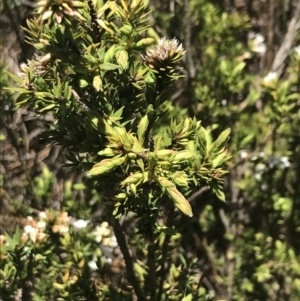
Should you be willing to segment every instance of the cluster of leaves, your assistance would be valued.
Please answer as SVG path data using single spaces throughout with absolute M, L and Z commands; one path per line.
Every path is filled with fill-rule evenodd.
M 120 5 L 114 2 L 76 2 L 78 13 L 69 18 L 57 18 L 58 7 L 66 7 L 67 2 L 54 3 L 41 18 L 28 21 L 28 39 L 44 56 L 37 56 L 26 65 L 21 66 L 22 72 L 21 77 L 15 79 L 22 87 L 17 101 L 19 105 L 26 103 L 31 104 L 41 115 L 53 110 L 56 125 L 49 132 L 52 142 L 62 144 L 73 167 L 88 171 L 89 176 L 97 176 L 99 180 L 98 188 L 102 196 L 111 202 L 115 198 L 116 214 L 120 215 L 129 210 L 138 213 L 146 202 L 154 208 L 164 193 L 168 194 L 177 208 L 187 215 L 192 216 L 191 207 L 177 187 L 187 190 L 194 186 L 210 184 L 216 193 L 224 200 L 221 186 L 222 176 L 225 172 L 221 166 L 228 158 L 224 145 L 229 135 L 229 131 L 222 133 L 217 141 L 213 143 L 209 133 L 195 119 L 174 120 L 169 129 L 162 133 L 155 134 L 152 130 L 156 121 L 163 118 L 164 111 L 161 107 L 169 93 L 173 82 L 178 78 L 177 65 L 185 52 L 176 40 L 161 39 L 158 44 L 146 52 L 146 47 L 155 41 L 146 35 L 148 13 L 144 11 L 147 3 L 143 1 L 134 1 L 129 4 L 122 0 Z M 56 16 L 46 21 L 51 12 Z
M 64 189 L 63 211 L 56 211 L 52 210 L 40 211 L 22 207 L 24 217 L 20 227 L 11 235 L 0 235 L 0 292 L 1 300 L 6 301 L 14 300 L 17 296 L 23 300 L 111 300 L 132 300 L 132 291 L 124 273 L 122 259 L 119 255 L 120 251 L 112 228 L 105 221 L 100 223 L 92 218 L 87 206 L 79 207 L 74 198 L 74 191 L 88 191 L 88 187 L 80 183 L 74 184 L 66 181 Z M 167 252 L 167 257 L 173 259 L 169 263 L 169 271 L 163 269 L 157 272 L 163 280 L 158 287 L 152 286 L 149 268 L 144 261 L 136 261 L 133 268 L 140 285 L 146 294 L 150 294 L 152 289 L 157 289 L 160 300 L 176 300 L 180 297 L 186 296 L 186 300 L 191 300 L 192 296 L 189 291 L 199 300 L 207 300 L 208 295 L 203 287 L 198 287 L 199 276 L 197 272 L 197 259 L 186 259 L 184 255 L 177 252 L 182 239 L 181 235 L 170 229 L 160 235 L 156 243 L 155 252 L 158 266 L 164 264 L 166 256 L 162 251 Z M 51 184 L 54 180 L 54 175 L 45 168 L 42 176 L 34 179 L 36 198 L 42 198 L 46 200 L 51 197 Z M 131 247 L 136 252 L 141 260 L 145 255 L 145 246 L 141 245 L 141 236 L 136 233 L 130 237 Z M 91 196 L 86 192 L 86 198 L 92 200 Z M 166 240 L 169 244 L 166 250 Z M 74 212 L 71 216 L 67 212 Z
M 216 4 L 212 1 L 196 0 L 190 2 L 188 8 L 184 4 L 175 6 L 174 11 L 156 15 L 156 22 L 160 24 L 166 32 L 174 34 L 184 40 L 190 32 L 185 44 L 190 46 L 192 64 L 187 60 L 185 66 L 189 71 L 191 78 L 179 101 L 187 105 L 188 111 L 201 118 L 202 123 L 211 127 L 213 134 L 217 134 L 219 129 L 229 124 L 232 130 L 228 149 L 233 156 L 230 167 L 230 174 L 225 188 L 226 206 L 212 206 L 212 200 L 205 201 L 207 195 L 199 199 L 199 203 L 207 202 L 203 207 L 199 208 L 201 217 L 194 231 L 203 243 L 199 248 L 211 260 L 206 269 L 208 275 L 206 279 L 217 294 L 229 300 L 299 300 L 299 292 L 299 227 L 300 219 L 296 209 L 299 205 L 299 123 L 300 117 L 299 64 L 300 60 L 299 47 L 291 49 L 288 62 L 281 73 L 270 72 L 270 68 L 265 64 L 267 46 L 262 35 L 268 36 L 264 29 L 254 22 L 250 15 L 239 13 L 233 8 L 225 13 L 223 0 Z M 261 49 L 254 49 L 255 36 L 262 45 Z M 280 39 L 283 44 L 285 31 L 282 31 Z M 297 46 L 299 33 L 292 44 Z M 160 7 L 160 3 L 154 1 L 155 6 Z M 189 97 L 189 103 L 185 102 L 185 97 Z M 280 10 L 280 15 L 286 13 Z M 188 22 L 178 22 L 184 19 Z
M 104 206 L 103 214 L 114 227 L 116 238 L 126 263 L 127 279 L 118 279 L 122 283 L 113 284 L 107 279 L 101 261 L 93 274 L 88 266 L 88 260 L 98 253 L 96 244 L 92 243 L 87 230 L 80 234 L 75 231 L 59 236 L 53 230 L 53 221 L 61 220 L 62 213 L 49 211 L 51 216 L 47 215 L 46 236 L 39 240 L 23 239 L 20 230 L 2 244 L 2 262 L 1 273 L 4 295 L 11 297 L 21 288 L 23 298 L 33 299 L 81 300 L 132 300 L 134 293 L 139 300 L 192 299 L 192 294 L 197 298 L 206 298 L 206 291 L 198 285 L 197 265 L 196 260 L 188 259 L 177 253 L 182 236 L 176 233 L 172 220 L 181 213 L 193 217 L 192 207 L 186 198 L 196 187 L 208 185 L 220 200 L 226 200 L 222 188 L 223 176 L 226 172 L 223 165 L 229 158 L 225 145 L 231 130 L 222 131 L 214 141 L 210 130 L 206 130 L 197 119 L 179 115 L 170 121 L 167 102 L 174 84 L 180 77 L 178 65 L 185 53 L 179 41 L 163 38 L 156 41 L 148 23 L 147 1 L 141 0 L 123 1 L 90 1 L 48 0 L 38 2 L 37 16 L 26 24 L 27 41 L 39 51 L 34 58 L 21 66 L 21 72 L 18 76 L 10 74 L 20 87 L 12 89 L 20 94 L 17 100 L 19 106 L 26 104 L 42 115 L 52 112 L 55 122 L 48 130 L 49 142 L 61 145 L 65 151 L 69 166 L 78 171 L 86 171 L 94 180 L 94 192 L 100 196 Z M 35 193 L 39 204 L 52 205 L 49 201 L 53 181 L 46 170 L 43 179 L 35 179 Z M 138 255 L 130 255 L 123 231 L 118 222 L 119 217 L 125 217 L 132 222 L 137 222 L 136 228 L 128 230 L 129 248 L 137 251 Z M 88 210 L 91 203 L 89 197 L 83 208 L 74 206 L 74 201 L 63 203 L 68 209 L 93 214 Z M 111 281 L 115 281 L 122 273 L 116 271 Z M 142 235 L 145 241 L 144 247 L 138 239 Z M 138 258 L 134 264 L 131 257 Z M 157 127 L 164 123 L 166 127 Z
M 40 113 L 53 112 L 56 122 L 48 133 L 52 142 L 63 145 L 71 166 L 86 171 L 93 179 L 93 195 L 86 195 L 87 204 L 79 204 L 70 197 L 62 203 L 66 210 L 87 220 L 97 204 L 106 208 L 103 212 L 109 220 L 112 212 L 117 218 L 127 214 L 122 229 L 115 224 L 115 235 L 125 229 L 134 264 L 124 255 L 126 265 L 133 268 L 135 277 L 127 270 L 127 278 L 141 301 L 145 295 L 154 300 L 208 300 L 212 299 L 241 300 L 295 301 L 300 299 L 299 242 L 300 217 L 297 209 L 300 204 L 299 111 L 299 80 L 300 52 L 298 47 L 291 51 L 283 73 L 270 73 L 266 61 L 263 35 L 256 41 L 256 35 L 265 34 L 248 14 L 228 9 L 228 1 L 197 0 L 178 2 L 152 0 L 154 29 L 184 42 L 186 53 L 184 59 L 186 79 L 180 77 L 179 63 L 185 52 L 176 40 L 159 39 L 148 25 L 145 1 L 42 1 L 38 9 L 42 19 L 28 21 L 28 40 L 40 51 L 39 55 L 22 68 L 19 103 L 28 103 Z M 104 294 L 97 299 L 132 300 L 132 291 L 127 288 L 127 282 L 113 286 L 105 277 L 99 261 L 97 273 L 105 287 L 95 286 Z M 36 179 L 36 197 L 46 205 L 50 205 L 51 178 L 44 182 Z M 231 139 L 227 144 L 232 157 L 229 165 L 230 173 L 225 182 L 225 194 L 221 190 L 222 177 L 225 171 L 222 167 L 228 156 L 224 146 L 230 131 L 221 132 L 226 127 L 231 127 Z M 77 294 L 84 299 L 88 297 L 74 284 L 61 286 L 60 294 Z M 174 212 L 170 198 L 179 210 L 189 216 L 178 221 L 178 213 Z M 92 247 L 84 255 L 85 265 L 97 247 L 91 242 Z M 85 287 L 92 291 L 93 272 L 85 277 L 90 280 Z M 58 269 L 53 271 L 53 282 L 63 284 L 57 277 Z M 23 284 L 11 281 L 14 291 Z M 135 278 L 142 288 L 142 294 L 136 289 Z M 79 242 L 88 238 L 72 234 Z M 122 237 L 116 237 L 122 253 Z M 226 195 L 226 204 L 216 201 L 216 196 L 224 200 Z M 6 257 L 5 262 L 11 266 L 12 257 Z M 79 268 L 75 268 L 77 279 L 81 279 Z M 168 98 L 177 98 L 178 104 L 171 103 Z M 61 244 L 50 237 L 51 245 Z M 47 292 L 52 297 L 63 296 L 53 293 Z M 255 49 L 255 43 L 262 44 L 260 49 Z M 205 185 L 209 186 L 214 195 L 206 190 Z M 176 86 L 177 81 L 185 87 Z M 105 295 L 105 288 L 111 291 Z
M 24 300 L 108 300 L 109 291 L 119 290 L 112 286 L 108 287 L 100 276 L 108 272 L 110 264 L 108 263 L 109 259 L 103 255 L 102 246 L 95 240 L 95 236 L 90 225 L 80 230 L 69 224 L 69 219 L 66 212 L 47 211 L 38 222 L 28 218 L 28 223 L 22 232 L 18 227 L 13 236 L 1 235 L 0 248 L 1 267 L 0 284 L 1 301 L 12 300 L 18 295 Z

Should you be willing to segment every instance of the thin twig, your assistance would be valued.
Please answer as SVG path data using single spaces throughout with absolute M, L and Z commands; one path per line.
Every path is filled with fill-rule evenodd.
M 192 35 L 191 37 L 192 28 L 190 11 L 189 4 L 189 0 L 184 0 L 184 46 L 187 51 L 185 55 L 186 60 L 186 64 L 189 76 L 189 78 L 194 78 L 196 74 L 196 69 L 195 64 L 192 57 L 192 50 L 191 43 Z
M 227 275 L 226 275 L 228 280 L 227 283 L 227 291 L 228 299 L 231 300 L 233 288 L 233 279 L 235 266 L 235 262 L 232 260 L 231 256 L 233 256 L 234 251 L 234 247 L 231 241 L 229 244 L 227 251 L 226 258 Z M 231 232 L 229 233 L 233 234 L 233 227 L 230 227 L 230 222 L 227 217 L 223 208 L 220 208 L 218 212 L 219 212 L 219 216 L 226 231 L 227 232 Z M 229 256 L 227 255 L 230 254 Z
M 230 231 L 230 224 L 228 219 L 223 208 L 220 208 L 219 211 L 219 216 L 226 231 L 226 232 Z
M 171 236 L 172 235 L 164 234 L 167 236 L 165 236 L 162 248 L 162 257 L 160 263 L 161 267 L 160 274 L 160 278 L 159 289 L 156 301 L 160 301 L 162 296 L 163 290 L 163 286 L 167 272 L 167 268 L 165 268 L 165 262 L 167 262 L 168 249 Z M 169 212 L 168 217 L 167 223 L 166 225 L 167 227 L 171 227 L 173 220 L 174 207 L 172 207 Z
M 114 229 L 114 231 L 118 244 L 123 255 L 126 266 L 127 276 L 128 276 L 128 280 L 132 286 L 139 301 L 146 301 L 146 298 L 143 293 L 140 286 L 139 282 L 135 274 L 134 269 L 133 260 L 129 252 L 128 246 L 127 245 L 125 236 L 122 228 L 119 223 L 115 218 L 111 218 L 111 223 Z
M 194 200 L 206 191 L 210 189 L 209 188 L 208 186 L 204 186 L 195 192 L 189 197 L 188 198 L 187 200 L 190 202 L 194 201 Z
M 299 0 L 296 9 L 292 18 L 288 26 L 288 28 L 284 38 L 282 44 L 277 53 L 273 62 L 272 66 L 271 71 L 276 73 L 278 77 L 280 77 L 284 69 L 284 62 L 288 56 L 292 47 L 293 43 L 294 40 L 300 27 L 300 0 Z
M 153 232 L 153 229 L 151 229 L 151 235 L 149 239 L 148 251 L 147 260 L 148 265 L 149 269 L 149 279 L 148 277 L 149 283 L 149 287 L 151 299 L 149 300 L 153 301 L 156 300 L 156 291 L 157 277 L 156 273 L 155 256 L 155 236 Z

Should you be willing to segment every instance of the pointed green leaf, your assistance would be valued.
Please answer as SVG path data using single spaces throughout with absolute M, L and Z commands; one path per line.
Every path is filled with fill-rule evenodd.
M 10 77 L 16 82 L 20 84 L 21 85 L 25 84 L 24 83 L 22 78 L 14 74 L 7 71 L 5 71 L 9 76 Z
M 143 47 L 148 46 L 154 43 L 156 41 L 152 38 L 145 38 L 141 39 L 141 40 L 137 42 L 136 46 L 139 47 Z
M 224 146 L 223 145 L 227 140 L 228 139 L 231 132 L 231 129 L 229 128 L 227 129 L 221 133 L 215 142 L 214 141 L 215 148 L 219 148 L 220 146 Z
M 104 64 L 100 64 L 100 68 L 103 70 L 114 70 L 119 68 L 119 65 L 114 64 L 110 63 L 102 63 Z
M 220 185 L 215 183 L 211 183 L 211 185 L 210 186 L 213 192 L 221 201 L 226 202 L 225 195 L 223 191 L 223 189 Z
M 56 105 L 57 104 L 54 103 L 50 104 L 41 109 L 39 109 L 39 112 L 42 112 L 47 111 L 53 109 Z
M 149 124 L 149 120 L 148 115 L 146 115 L 142 117 L 138 126 L 138 132 L 137 130 L 138 139 L 140 144 L 143 145 L 146 132 Z

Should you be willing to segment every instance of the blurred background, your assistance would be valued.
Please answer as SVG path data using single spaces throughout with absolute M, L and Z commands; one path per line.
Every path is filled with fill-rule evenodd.
M 183 237 L 178 249 L 189 258 L 197 257 L 200 264 L 203 284 L 218 297 L 226 300 L 275 301 L 300 301 L 300 79 L 300 0 L 150 0 L 150 21 L 155 31 L 160 37 L 177 38 L 186 50 L 182 72 L 184 76 L 178 83 L 169 102 L 171 109 L 170 116 L 195 116 L 217 136 L 223 130 L 230 127 L 233 133 L 227 147 L 232 156 L 224 184 L 226 203 L 221 203 L 205 186 L 191 193 L 189 200 L 193 207 L 194 217 L 187 221 L 187 227 L 182 230 Z M 51 114 L 37 117 L 31 107 L 14 108 L 15 92 L 3 88 L 12 84 L 5 70 L 18 75 L 20 65 L 33 57 L 34 49 L 25 42 L 22 27 L 26 27 L 26 19 L 31 17 L 37 2 L 26 0 L 2 0 L 0 4 L 1 55 L 0 68 L 0 234 L 13 232 L 17 225 L 24 226 L 28 221 L 27 216 L 33 216 L 45 208 L 64 209 L 77 218 L 86 218 L 101 215 L 101 208 L 87 209 L 87 201 L 97 197 L 93 191 L 81 185 L 86 175 L 72 172 L 63 165 L 66 160 L 60 147 L 55 145 L 50 146 L 44 141 L 43 132 L 53 122 Z

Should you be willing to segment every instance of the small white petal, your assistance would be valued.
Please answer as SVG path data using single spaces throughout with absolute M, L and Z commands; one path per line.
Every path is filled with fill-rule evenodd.
M 89 222 L 89 221 L 81 219 L 74 221 L 72 224 L 75 228 L 80 229 L 85 228 Z
M 271 72 L 266 76 L 265 76 L 263 80 L 265 83 L 269 83 L 272 82 L 277 79 L 277 73 L 275 72 Z
M 248 157 L 248 153 L 244 150 L 242 151 L 241 151 L 240 155 L 242 159 L 244 159 Z
M 279 164 L 282 169 L 290 167 L 291 163 L 289 161 L 287 157 L 281 157 L 280 160 L 280 164 Z
M 24 228 L 24 232 L 29 234 L 35 231 L 35 228 L 30 225 L 26 225 Z
M 40 212 L 39 213 L 39 219 L 42 219 L 40 220 L 45 219 L 47 218 L 46 212 L 42 211 Z
M 69 227 L 67 226 L 61 226 L 59 230 L 59 232 L 63 234 L 63 233 L 67 233 L 69 231 Z
M 118 246 L 117 240 L 114 234 L 111 238 L 110 245 L 113 249 L 114 248 Z
M 89 260 L 88 265 L 91 269 L 91 270 L 95 270 L 93 271 L 98 270 L 98 268 L 96 263 L 93 259 L 92 261 L 90 261 Z
M 40 229 L 45 229 L 46 227 L 46 222 L 44 221 L 39 221 L 37 224 L 37 228 Z

